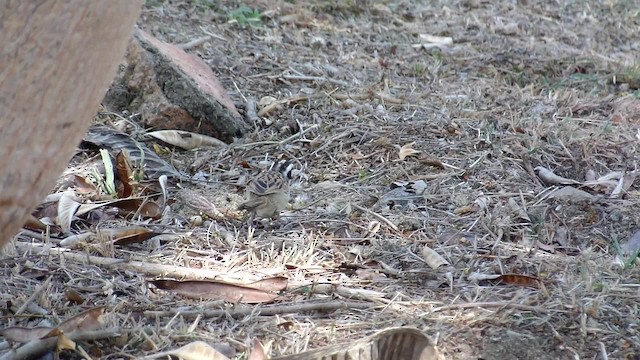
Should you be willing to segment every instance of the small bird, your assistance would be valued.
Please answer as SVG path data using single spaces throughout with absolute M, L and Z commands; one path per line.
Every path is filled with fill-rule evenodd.
M 287 175 L 290 171 L 290 164 L 288 161 L 282 163 L 275 169 L 268 170 L 261 173 L 249 182 L 246 189 L 249 199 L 238 206 L 238 210 L 246 210 L 252 213 L 252 215 L 261 218 L 266 218 L 277 219 L 282 211 L 286 208 L 289 202 L 289 187 Z

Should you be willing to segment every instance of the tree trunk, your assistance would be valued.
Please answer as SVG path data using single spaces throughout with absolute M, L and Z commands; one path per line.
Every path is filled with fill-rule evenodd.
M 122 58 L 142 4 L 142 0 L 43 0 L 23 1 L 0 0 L 0 248 L 9 242 L 28 216 L 50 190 L 55 180 L 63 170 L 86 131 L 95 112 L 111 81 Z

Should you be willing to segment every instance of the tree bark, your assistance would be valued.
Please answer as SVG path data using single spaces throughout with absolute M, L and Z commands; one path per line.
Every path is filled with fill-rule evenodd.
M 7 244 L 23 224 L 25 220 L 47 193 L 68 162 L 85 132 L 121 61 L 141 7 L 142 0 L 41 0 L 23 1 L 0 0 L 0 248 Z

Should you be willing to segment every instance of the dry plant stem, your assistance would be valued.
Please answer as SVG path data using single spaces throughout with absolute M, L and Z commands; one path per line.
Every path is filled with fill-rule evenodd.
M 0 356 L 0 360 L 15 360 L 33 358 L 55 349 L 57 341 L 57 337 L 46 339 L 38 339 L 25 344 L 14 351 L 10 351 Z M 111 328 L 93 331 L 85 331 L 83 330 L 65 334 L 68 338 L 74 341 L 78 341 L 95 340 L 108 338 L 112 338 L 121 334 L 124 331 L 119 327 L 113 327 Z
M 478 308 L 497 307 L 510 308 L 527 311 L 530 311 L 538 313 L 548 313 L 548 310 L 540 307 L 523 305 L 521 304 L 498 302 L 479 302 L 477 303 L 470 303 L 454 304 L 440 307 L 432 309 L 431 312 L 436 312 L 459 309 L 470 308 Z
M 265 145 L 283 145 L 303 135 L 308 132 L 317 128 L 317 125 L 313 125 L 307 128 L 280 141 L 264 141 L 242 144 L 232 145 L 233 148 L 239 148 L 237 149 L 246 148 L 250 148 Z
M 244 273 L 238 275 L 238 277 L 229 276 L 227 272 L 221 271 L 188 268 L 177 266 L 163 265 L 137 261 L 129 261 L 120 259 L 92 256 L 82 253 L 75 253 L 67 249 L 53 248 L 44 248 L 33 245 L 16 242 L 15 244 L 17 248 L 25 251 L 43 251 L 48 255 L 56 255 L 75 262 L 108 267 L 116 267 L 120 270 L 127 270 L 145 274 L 149 276 L 157 276 L 196 279 L 213 279 L 235 283 L 241 278 L 246 282 L 246 277 Z M 344 286 L 338 286 L 331 284 L 323 284 L 303 283 L 290 283 L 288 287 L 289 291 L 303 287 L 309 287 L 313 292 L 325 294 L 337 294 L 346 298 L 355 299 L 372 299 L 379 300 L 386 294 L 379 292 L 371 291 L 363 289 L 351 289 Z
M 45 281 L 45 282 L 39 285 L 35 290 L 16 311 L 14 316 L 22 314 L 22 313 L 34 299 L 38 297 L 42 292 L 50 286 L 52 277 L 50 275 Z
M 352 206 L 361 211 L 365 212 L 374 216 L 386 224 L 393 230 L 396 232 L 400 232 L 397 226 L 383 216 L 370 210 L 360 206 L 356 204 L 352 204 Z
M 148 311 L 144 312 L 145 317 L 152 318 L 162 318 L 179 314 L 185 318 L 190 319 L 194 319 L 199 316 L 209 319 L 229 316 L 235 318 L 242 318 L 250 315 L 259 316 L 269 316 L 314 311 L 321 311 L 325 312 L 346 309 L 373 309 L 376 305 L 370 302 L 357 302 L 331 301 L 329 302 L 288 305 L 273 305 L 261 307 L 259 306 L 246 306 L 242 305 L 238 308 L 233 310 L 185 311 L 174 310 L 160 311 Z
M 182 48 L 184 50 L 188 50 L 195 47 L 199 46 L 205 43 L 206 42 L 211 40 L 211 36 L 207 35 L 208 36 L 201 37 L 188 42 L 183 44 L 178 45 L 178 47 Z

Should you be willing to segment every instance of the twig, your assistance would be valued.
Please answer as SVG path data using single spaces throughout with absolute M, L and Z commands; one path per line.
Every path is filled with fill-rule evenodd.
M 383 216 L 382 215 L 360 206 L 356 204 L 352 204 L 352 206 L 361 211 L 363 211 L 374 216 L 386 224 L 393 230 L 396 232 L 400 232 L 397 226 Z
M 37 339 L 29 342 L 13 351 L 10 351 L 0 356 L 0 360 L 13 360 L 33 358 L 43 355 L 45 353 L 54 349 L 58 340 L 57 336 L 46 339 Z M 80 330 L 70 333 L 64 335 L 74 341 L 98 340 L 99 339 L 112 338 L 121 334 L 127 331 L 122 329 L 119 326 L 105 329 L 93 331 Z
M 494 302 L 480 302 L 476 303 L 471 303 L 453 304 L 440 307 L 432 309 L 431 312 L 437 312 L 449 310 L 469 308 L 482 308 L 495 307 L 512 308 L 520 310 L 530 311 L 540 313 L 548 313 L 548 310 L 540 307 L 511 303 Z
M 212 39 L 212 37 L 208 35 L 207 36 L 201 37 L 185 43 L 177 45 L 180 49 L 187 50 L 196 47 Z
M 15 316 L 22 314 L 22 313 L 34 299 L 40 296 L 41 292 L 48 288 L 50 286 L 52 277 L 50 275 L 45 281 L 45 282 L 38 286 L 37 287 L 29 297 L 25 301 L 16 311 L 14 315 Z
M 293 305 L 273 305 L 262 307 L 244 306 L 235 310 L 217 310 L 203 311 L 199 310 L 193 311 L 168 310 L 164 311 L 145 311 L 144 314 L 146 318 L 160 318 L 172 316 L 178 313 L 185 318 L 189 319 L 193 319 L 199 316 L 206 318 L 230 317 L 237 318 L 242 318 L 250 315 L 259 316 L 269 316 L 293 313 L 315 311 L 334 311 L 342 309 L 368 309 L 374 307 L 375 303 L 365 302 L 357 302 L 331 301 L 331 302 L 295 304 Z

